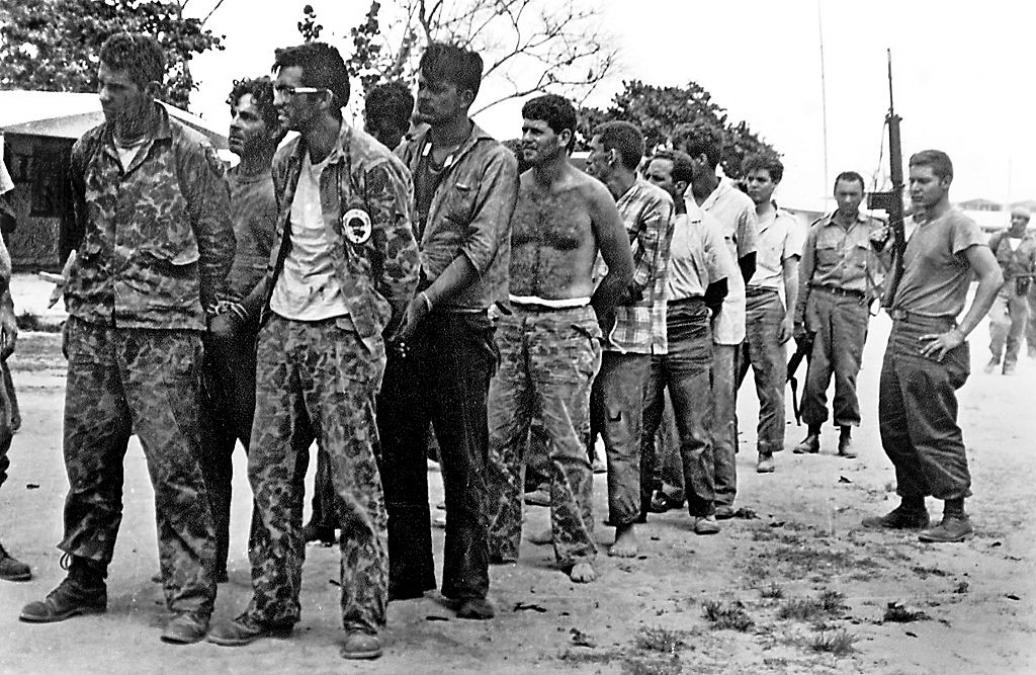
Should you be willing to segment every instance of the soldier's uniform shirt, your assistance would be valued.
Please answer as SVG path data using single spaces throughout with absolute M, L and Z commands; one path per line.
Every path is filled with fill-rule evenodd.
M 215 550 L 213 524 L 199 460 L 200 332 L 205 326 L 203 306 L 214 305 L 235 252 L 228 191 L 221 166 L 205 139 L 173 120 L 156 102 L 156 122 L 143 145 L 124 168 L 107 123 L 90 130 L 73 146 L 70 173 L 76 217 L 85 232 L 66 287 L 68 364 L 64 426 L 64 453 L 70 488 L 65 504 L 65 533 L 59 548 L 70 554 L 107 565 L 111 560 L 121 515 L 122 463 L 131 432 L 140 437 L 155 492 L 160 560 L 167 606 L 172 610 L 209 614 L 216 591 L 212 575 Z
M 249 477 L 255 497 L 257 515 L 250 552 L 254 590 L 247 614 L 260 625 L 291 625 L 299 620 L 301 572 L 305 544 L 302 538 L 302 487 L 310 442 L 316 439 L 330 466 L 342 530 L 341 607 L 344 628 L 376 633 L 384 624 L 388 593 L 387 515 L 375 451 L 377 440 L 375 400 L 386 362 L 382 332 L 402 314 L 417 285 L 419 258 L 411 227 L 411 180 L 400 161 L 368 134 L 342 124 L 335 148 L 318 174 L 307 176 L 308 149 L 300 137 L 286 145 L 275 156 L 273 174 L 280 205 L 258 347 L 256 409 L 250 444 Z M 270 307 L 289 264 L 297 266 L 301 279 L 315 269 L 337 284 L 346 309 L 299 293 L 281 298 L 288 303 Z M 303 242 L 304 254 L 292 259 L 297 230 L 314 238 Z M 320 316 L 320 320 L 292 320 L 281 314 L 292 316 Z M 321 228 L 324 250 L 318 250 Z
M 884 264 L 870 243 L 871 233 L 885 226 L 880 220 L 858 213 L 854 222 L 847 229 L 836 223 L 834 212 L 812 223 L 806 238 L 799 272 L 800 284 L 795 317 L 802 318 L 812 287 L 828 287 L 856 293 L 868 301 L 879 293 L 883 279 Z

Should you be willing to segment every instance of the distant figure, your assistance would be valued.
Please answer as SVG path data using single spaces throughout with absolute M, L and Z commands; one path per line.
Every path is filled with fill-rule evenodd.
M 964 509 L 964 499 L 971 495 L 971 480 L 961 430 L 957 423 L 958 404 L 955 392 L 968 379 L 971 357 L 965 339 L 987 313 L 1003 283 L 1003 276 L 978 224 L 950 205 L 949 192 L 953 177 L 952 161 L 943 151 L 927 150 L 912 155 L 909 162 L 909 188 L 916 214 L 905 224 L 908 236 L 900 279 L 891 279 L 890 315 L 894 321 L 882 365 L 879 388 L 879 422 L 883 448 L 895 467 L 900 506 L 884 516 L 864 519 L 864 527 L 923 530 L 918 537 L 922 542 L 962 542 L 974 529 Z M 942 523 L 931 529 L 924 499 L 930 495 L 944 502 Z M 964 309 L 973 273 L 979 279 L 972 304 L 958 325 L 957 318 Z
M 575 582 L 590 582 L 596 578 L 592 506 L 592 471 L 585 447 L 589 426 L 591 384 L 601 364 L 599 317 L 608 315 L 632 279 L 633 261 L 625 229 L 608 189 L 571 165 L 568 158 L 578 122 L 573 104 L 560 96 L 548 95 L 529 100 L 522 108 L 524 157 L 532 168 L 522 175 L 512 227 L 509 297 L 510 311 L 502 311 L 497 340 L 501 353 L 501 366 L 491 383 L 488 401 L 489 428 L 490 560 L 497 563 L 517 561 L 522 527 L 522 469 L 532 420 L 541 420 L 548 460 L 552 539 L 557 563 Z M 599 252 L 608 268 L 605 278 L 594 288 L 593 270 Z
M 881 220 L 864 215 L 859 209 L 865 195 L 863 178 L 857 172 L 847 171 L 836 176 L 833 194 L 838 205 L 836 211 L 817 220 L 810 226 L 799 271 L 799 287 L 794 323 L 796 340 L 812 340 L 801 410 L 802 417 L 808 426 L 807 436 L 792 451 L 797 454 L 819 453 L 821 426 L 828 419 L 827 391 L 832 375 L 836 384 L 832 411 L 834 424 L 840 428 L 838 455 L 848 459 L 856 458 L 852 443 L 852 428 L 862 423 L 856 385 L 866 338 L 871 304 L 880 295 L 886 264 L 883 258 L 889 230 Z M 882 242 L 876 248 L 874 241 Z
M 367 94 L 365 102 L 365 130 L 392 151 L 397 149 L 409 128 L 411 115 L 414 107 L 414 99 L 406 84 L 398 81 L 393 81 L 377 85 Z
M 792 336 L 794 315 L 799 284 L 798 270 L 805 235 L 796 218 L 790 213 L 778 207 L 772 195 L 783 179 L 784 166 L 776 156 L 754 155 L 746 158 L 742 166 L 748 193 L 755 204 L 759 233 L 755 272 L 746 287 L 746 338 L 738 358 L 737 383 L 739 388 L 751 365 L 760 405 L 757 436 L 757 473 L 769 473 L 775 470 L 773 454 L 784 449 L 785 433 L 785 392 L 787 381 L 787 364 L 786 343 Z
M 1023 336 L 1029 319 L 1028 295 L 1036 272 L 1036 239 L 1025 231 L 1031 218 L 1027 209 L 1017 207 L 1012 209 L 1009 229 L 993 234 L 989 241 L 989 245 L 1000 267 L 1005 283 L 997 295 L 989 314 L 990 345 L 991 357 L 985 368 L 985 373 L 992 373 L 1002 363 L 1002 373 L 1009 376 L 1015 370 Z

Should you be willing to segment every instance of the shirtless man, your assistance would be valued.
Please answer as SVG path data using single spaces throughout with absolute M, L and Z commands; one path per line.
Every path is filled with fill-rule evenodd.
M 576 582 L 591 582 L 597 577 L 593 564 L 596 553 L 591 510 L 592 471 L 584 445 L 589 434 L 589 400 L 591 384 L 602 362 L 598 319 L 610 314 L 632 279 L 633 261 L 628 239 L 611 195 L 604 186 L 571 166 L 568 157 L 577 122 L 574 107 L 563 97 L 548 95 L 529 100 L 523 108 L 523 156 L 532 168 L 521 175 L 518 200 L 512 221 L 510 276 L 510 308 L 501 315 L 497 337 L 502 361 L 489 391 L 489 494 L 498 496 L 490 518 L 490 560 L 495 563 L 512 562 L 518 558 L 522 516 L 522 462 L 531 419 L 539 413 L 548 439 L 552 539 L 558 564 Z M 609 271 L 594 291 L 592 272 L 599 249 Z

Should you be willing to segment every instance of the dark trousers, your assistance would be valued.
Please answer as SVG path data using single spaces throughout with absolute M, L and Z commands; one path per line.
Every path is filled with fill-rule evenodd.
M 382 446 L 382 472 L 389 516 L 390 598 L 416 597 L 435 586 L 427 479 L 427 431 L 430 420 L 440 447 L 440 466 L 445 489 L 446 523 L 442 594 L 450 598 L 484 598 L 488 590 L 488 514 L 486 504 L 486 480 L 488 445 L 487 400 L 489 385 L 499 358 L 493 336 L 494 330 L 486 313 L 457 313 L 435 312 L 426 317 L 409 343 L 406 358 L 391 353 L 378 402 L 378 423 Z
M 205 475 L 216 535 L 216 575 L 226 571 L 228 554 L 230 509 L 232 496 L 233 465 L 232 456 L 238 440 L 248 452 L 255 405 L 256 377 L 256 337 L 254 328 L 228 339 L 219 339 L 207 333 L 203 339 L 205 349 L 202 379 L 203 401 L 201 412 L 202 466 Z
M 787 357 L 784 343 L 779 342 L 779 330 L 785 315 L 785 309 L 776 290 L 760 292 L 754 292 L 747 295 L 746 340 L 742 345 L 737 364 L 736 388 L 740 387 L 750 366 L 753 371 L 756 390 L 760 405 L 757 433 L 757 450 L 762 457 L 783 450 L 785 433 L 785 405 L 784 394 L 787 377 Z
M 945 332 L 954 326 L 953 321 L 936 319 L 929 321 L 895 321 L 886 350 L 880 377 L 879 400 L 879 426 L 883 448 L 895 467 L 897 479 L 897 493 L 905 499 L 923 498 L 930 495 L 945 501 L 970 496 L 970 477 L 961 430 L 957 423 L 958 406 L 955 391 L 963 385 L 969 375 L 970 353 L 966 342 L 948 353 L 941 363 L 918 354 L 919 336 Z
M 810 426 L 820 426 L 827 418 L 827 390 L 833 374 L 835 382 L 835 396 L 833 402 L 833 421 L 836 426 L 859 426 L 861 419 L 856 384 L 866 338 L 869 315 L 868 305 L 858 297 L 837 295 L 814 287 L 810 291 L 806 312 L 807 328 L 816 332 L 808 367 L 801 411 L 803 420 Z
M 643 427 L 641 437 L 641 509 L 647 511 L 655 484 L 652 480 L 656 463 L 656 435 L 662 421 L 665 401 L 664 392 L 668 388 L 679 434 L 679 454 L 682 460 L 684 483 L 687 487 L 688 507 L 691 516 L 707 516 L 714 513 L 714 490 L 712 444 L 712 418 L 710 376 L 712 361 L 712 342 L 709 311 L 702 302 L 669 303 L 667 314 L 668 354 L 651 357 L 650 375 L 644 396 Z
M 14 426 L 14 416 L 17 412 L 17 404 L 14 395 L 13 383 L 9 389 L 6 384 L 9 380 L 9 370 L 6 360 L 0 363 L 6 376 L 5 385 L 0 391 L 0 487 L 4 483 L 7 477 L 7 470 L 11 464 L 7 455 L 12 442 Z

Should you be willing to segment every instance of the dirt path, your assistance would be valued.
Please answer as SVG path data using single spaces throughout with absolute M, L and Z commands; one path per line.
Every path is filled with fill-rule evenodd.
M 865 532 L 856 528 L 861 517 L 885 512 L 895 504 L 891 468 L 880 449 L 874 416 L 878 370 L 889 323 L 883 317 L 873 322 L 861 382 L 866 420 L 857 437 L 861 458 L 851 463 L 832 456 L 835 434 L 826 431 L 821 456 L 777 455 L 777 473 L 760 477 L 753 472 L 755 399 L 748 385 L 742 390 L 739 506 L 753 510 L 758 518 L 728 521 L 719 536 L 695 537 L 683 512 L 653 516 L 641 530 L 642 556 L 625 562 L 601 557 L 602 580 L 590 586 L 575 586 L 551 567 L 551 549 L 524 544 L 519 565 L 492 568 L 492 595 L 499 617 L 490 623 L 459 621 L 429 598 L 390 605 L 386 656 L 374 664 L 352 664 L 337 658 L 337 550 L 309 547 L 304 577 L 303 618 L 292 640 L 267 640 L 236 650 L 205 644 L 185 647 L 163 645 L 157 635 L 166 617 L 159 588 L 148 580 L 157 568 L 152 496 L 139 446 L 132 444 L 126 460 L 125 517 L 109 579 L 109 613 L 44 627 L 17 622 L 18 608 L 48 592 L 64 576 L 58 566 L 62 502 L 66 486 L 60 449 L 64 367 L 56 335 L 24 334 L 13 365 L 26 422 L 13 443 L 11 477 L 0 493 L 0 533 L 8 548 L 33 566 L 36 578 L 27 584 L 0 584 L 0 673 L 270 672 L 475 673 L 493 672 L 710 673 L 854 672 L 871 673 L 1036 673 L 1036 593 L 1033 506 L 1036 481 L 1036 417 L 1031 408 L 1036 361 L 1023 361 L 1015 377 L 982 374 L 987 331 L 982 325 L 972 338 L 974 374 L 962 392 L 960 415 L 973 468 L 975 497 L 967 503 L 979 534 L 964 545 L 928 546 L 907 535 Z M 237 454 L 230 582 L 220 587 L 216 617 L 232 617 L 246 605 L 250 588 L 245 546 L 249 504 L 242 453 Z M 892 601 L 928 617 L 905 624 L 883 619 Z M 546 509 L 529 509 L 529 527 L 546 524 Z M 596 507 L 604 514 L 604 480 L 596 480 Z M 613 533 L 602 525 L 597 530 L 603 549 Z M 793 423 L 788 429 L 788 447 L 803 433 Z M 435 531 L 437 554 L 442 550 L 442 530 Z M 433 474 L 431 484 L 441 492 L 439 477 Z

